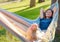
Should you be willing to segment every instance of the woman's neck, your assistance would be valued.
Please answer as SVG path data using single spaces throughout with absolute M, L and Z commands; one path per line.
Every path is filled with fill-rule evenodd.
M 46 19 L 49 19 L 49 17 L 46 17 Z

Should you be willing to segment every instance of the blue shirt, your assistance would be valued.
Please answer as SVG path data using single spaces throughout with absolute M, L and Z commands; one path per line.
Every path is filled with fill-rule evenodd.
M 49 25 L 52 20 L 52 18 L 48 19 L 42 18 L 41 20 L 40 18 L 39 28 L 42 30 L 47 30 L 47 29 Z

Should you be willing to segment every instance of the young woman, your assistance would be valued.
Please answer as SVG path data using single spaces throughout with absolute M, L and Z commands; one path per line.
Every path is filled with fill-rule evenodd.
M 44 12 L 43 10 L 41 10 L 41 15 L 39 19 L 40 19 L 39 28 L 40 28 L 40 30 L 42 30 L 44 33 L 47 29 L 51 21 L 52 21 L 52 18 L 53 18 L 53 14 L 54 13 L 53 10 L 49 9 Z M 41 36 L 41 34 L 37 33 L 37 36 L 38 36 L 37 38 L 35 38 L 36 36 L 33 35 L 36 35 L 37 28 L 38 26 L 33 24 L 33 27 L 29 28 L 28 31 L 27 31 L 28 33 L 27 34 L 30 32 L 32 33 L 29 34 L 29 36 L 31 36 L 30 40 L 34 41 L 34 40 L 37 40 L 37 38 L 39 38 L 39 36 Z M 32 39 L 32 37 L 36 39 Z M 35 30 L 35 33 L 34 30 Z M 34 27 L 35 26 L 35 27 Z M 31 31 L 32 31 L 32 32 Z M 41 32 L 40 32 L 41 33 Z
M 39 26 L 41 30 L 47 30 L 47 28 L 52 20 L 53 14 L 53 10 L 49 9 L 44 12 L 43 10 L 41 10 L 40 21 Z M 41 16 L 42 15 L 44 16 Z
M 38 30 L 38 32 L 37 32 L 37 38 L 38 39 L 37 42 L 49 42 L 49 39 L 48 39 L 49 37 L 47 38 L 47 37 L 45 37 L 47 35 L 44 33 L 49 32 L 47 31 L 49 24 L 51 23 L 53 17 L 53 14 L 54 14 L 53 10 L 49 9 L 44 12 L 44 10 L 41 10 L 41 14 L 42 16 L 40 16 L 40 23 L 39 23 L 39 28 L 41 28 Z M 42 40 L 40 40 L 41 38 Z M 41 30 L 41 31 L 40 30 Z M 45 35 L 45 36 L 44 35 Z

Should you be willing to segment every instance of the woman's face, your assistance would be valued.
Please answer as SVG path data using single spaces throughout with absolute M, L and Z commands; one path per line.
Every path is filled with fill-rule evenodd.
M 49 10 L 47 11 L 46 12 L 46 18 L 50 18 L 52 16 L 52 12 L 53 11 Z

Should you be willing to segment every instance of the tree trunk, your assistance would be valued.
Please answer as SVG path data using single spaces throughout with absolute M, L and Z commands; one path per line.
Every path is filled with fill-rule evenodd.
M 59 4 L 59 15 L 58 20 L 58 24 L 56 32 L 57 33 L 59 34 L 60 32 L 60 0 L 58 0 Z M 56 2 L 56 0 L 52 0 L 52 4 Z
M 60 40 L 59 36 L 60 38 L 59 34 L 60 36 L 60 0 L 58 0 L 59 4 L 59 13 L 58 22 L 57 26 L 58 24 L 56 31 L 56 35 L 54 40 L 52 41 L 55 42 L 59 42 Z M 56 2 L 56 0 L 52 0 L 52 2 L 51 0 L 52 4 Z
M 30 8 L 35 6 L 36 0 L 30 0 Z
M 55 0 L 51 0 L 51 4 L 55 3 L 57 1 Z
M 58 22 L 57 33 L 60 33 L 60 0 L 58 1 L 59 3 L 59 13 Z
M 38 4 L 39 3 L 45 2 L 45 0 L 38 0 Z

